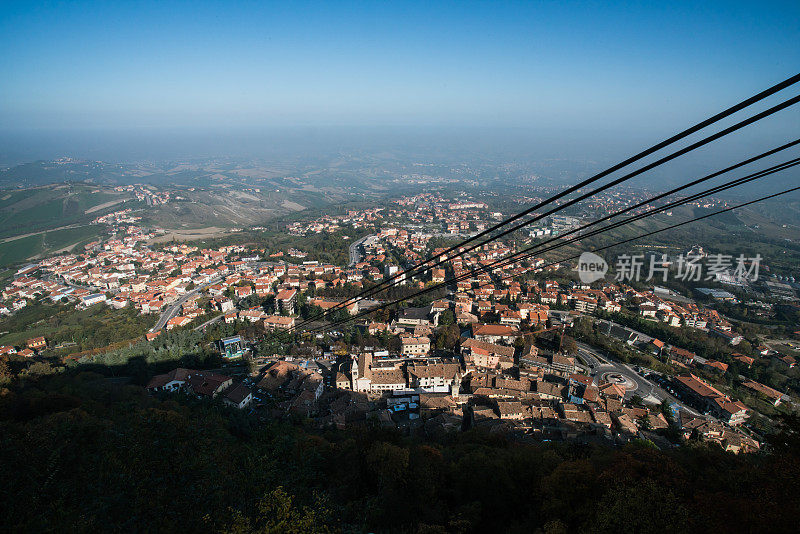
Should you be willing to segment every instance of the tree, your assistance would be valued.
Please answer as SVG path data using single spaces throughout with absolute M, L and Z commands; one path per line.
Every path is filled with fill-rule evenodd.
M 768 441 L 775 451 L 786 454 L 800 455 L 800 415 L 794 413 L 790 414 L 780 414 L 776 417 L 780 423 L 779 430 L 777 433 L 769 437 Z
M 460 328 L 454 324 L 450 324 L 450 325 L 439 328 L 437 332 L 436 344 L 437 348 L 442 349 L 454 350 L 460 340 Z
M 577 344 L 574 338 L 568 336 L 564 336 L 562 343 L 562 351 L 572 355 L 577 354 L 578 348 Z
M 13 376 L 10 369 L 6 358 L 0 358 L 0 384 L 5 384 L 11 381 Z
M 270 534 L 286 533 L 291 534 L 316 534 L 330 532 L 328 524 L 330 520 L 330 512 L 323 502 L 318 499 L 313 508 L 309 507 L 298 507 L 294 502 L 294 497 L 287 492 L 280 486 L 265 495 L 256 503 L 256 512 L 251 516 L 246 516 L 240 512 L 236 514 L 231 524 L 224 532 L 232 534 L 257 533 Z
M 399 484 L 407 471 L 409 463 L 409 450 L 386 442 L 377 442 L 367 451 L 365 460 L 370 471 L 374 473 L 377 478 L 378 484 L 381 487 L 391 484 Z
M 617 485 L 603 495 L 596 507 L 596 519 L 587 529 L 597 532 L 617 533 L 623 531 L 645 533 L 658 533 L 669 532 L 673 533 L 688 532 L 688 512 L 671 491 L 660 486 L 654 480 L 642 480 L 630 485 Z
M 455 324 L 456 320 L 455 316 L 452 310 L 447 309 L 440 313 L 439 320 L 439 326 L 446 326 L 450 325 Z

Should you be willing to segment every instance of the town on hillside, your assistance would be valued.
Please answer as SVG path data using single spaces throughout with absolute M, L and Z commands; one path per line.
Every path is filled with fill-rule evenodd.
M 798 346 L 795 340 L 776 341 L 743 329 L 715 304 L 736 301 L 742 284 L 684 294 L 666 287 L 609 278 L 586 284 L 570 275 L 572 264 L 539 257 L 502 261 L 533 240 L 550 238 L 581 224 L 577 218 L 555 218 L 515 239 L 504 239 L 447 255 L 445 238 L 482 232 L 500 216 L 485 203 L 468 199 L 450 201 L 438 194 L 426 193 L 397 199 L 387 206 L 289 223 L 286 232 L 297 237 L 355 229 L 364 236 L 350 243 L 347 266 L 315 261 L 313 249 L 268 250 L 246 244 L 206 248 L 184 243 L 151 244 L 153 234 L 125 209 L 95 221 L 108 226 L 110 238 L 87 244 L 82 251 L 57 255 L 21 267 L 2 290 L 2 314 L 13 315 L 32 303 L 57 303 L 81 310 L 103 305 L 112 310 L 133 310 L 152 324 L 143 335 L 146 344 L 180 332 L 220 332 L 204 349 L 216 354 L 216 369 L 177 367 L 151 376 L 145 387 L 154 394 L 188 394 L 218 400 L 266 419 L 299 416 L 323 427 L 355 425 L 370 421 L 411 433 L 455 432 L 475 427 L 531 440 L 619 443 L 643 439 L 660 448 L 676 447 L 689 440 L 712 442 L 734 452 L 758 451 L 774 416 L 794 405 L 797 392 L 786 387 L 797 373 L 794 357 L 781 348 Z M 2 356 L 34 360 L 54 358 L 68 365 L 92 364 L 102 357 L 102 350 L 70 352 L 70 343 L 55 344 L 45 336 L 33 336 L 18 344 L 0 346 Z M 794 292 L 774 304 L 748 303 L 759 315 L 798 305 Z M 792 287 L 772 277 L 749 289 L 766 292 Z M 387 279 L 390 286 L 368 298 L 352 298 Z M 384 303 L 428 289 L 426 295 L 386 308 Z M 439 264 L 420 273 L 410 268 L 430 257 Z

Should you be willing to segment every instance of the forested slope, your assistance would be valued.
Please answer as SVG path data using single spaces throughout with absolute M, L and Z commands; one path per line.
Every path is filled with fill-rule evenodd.
M 698 446 L 665 453 L 639 444 L 620 449 L 512 442 L 503 437 L 472 432 L 449 436 L 437 442 L 412 439 L 372 426 L 320 433 L 306 428 L 302 422 L 262 424 L 237 411 L 183 397 L 152 398 L 140 386 L 117 386 L 92 373 L 64 374 L 8 383 L 0 395 L 0 486 L 6 490 L 0 506 L 5 529 L 12 531 L 74 531 L 397 532 L 697 532 L 789 532 L 799 516 L 800 460 L 796 435 L 779 435 L 786 443 L 772 454 L 737 456 Z

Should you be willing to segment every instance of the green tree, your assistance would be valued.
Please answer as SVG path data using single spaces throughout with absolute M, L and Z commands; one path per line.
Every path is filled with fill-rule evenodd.
M 251 515 L 246 515 L 240 511 L 236 513 L 231 525 L 223 531 L 232 534 L 317 534 L 331 532 L 330 524 L 330 513 L 324 502 L 317 501 L 313 507 L 298 507 L 294 502 L 294 497 L 286 492 L 284 488 L 280 486 L 265 495 L 257 502 L 255 513 Z
M 596 505 L 595 517 L 587 527 L 591 531 L 603 533 L 633 532 L 658 534 L 667 532 L 674 533 L 688 532 L 688 514 L 686 509 L 670 490 L 664 488 L 654 481 L 646 479 L 628 485 L 620 484 L 607 491 Z
M 456 320 L 455 316 L 452 310 L 448 309 L 442 311 L 439 317 L 439 326 L 446 326 L 450 325 L 455 324 Z

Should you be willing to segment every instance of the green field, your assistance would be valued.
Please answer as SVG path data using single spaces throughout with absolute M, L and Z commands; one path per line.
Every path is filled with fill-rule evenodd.
M 133 308 L 115 310 L 102 304 L 79 310 L 68 304 L 34 303 L 6 318 L 0 319 L 0 332 L 8 332 L 0 335 L 0 345 L 22 346 L 29 337 L 45 336 L 51 346 L 64 342 L 75 343 L 68 350 L 73 352 L 107 346 L 111 343 L 141 336 L 152 324 L 153 318 L 141 315 Z
M 6 242 L 0 244 L 0 266 L 5 266 L 24 261 L 35 256 L 54 252 L 73 245 L 88 242 L 101 236 L 105 227 L 94 225 L 87 225 L 74 228 L 50 231 Z
M 113 192 L 109 190 L 85 184 L 70 184 L 66 185 L 56 185 L 18 191 L 0 191 L 0 238 L 8 237 L 90 221 L 105 212 L 103 209 L 89 213 L 85 212 L 99 205 L 130 198 L 130 194 Z

